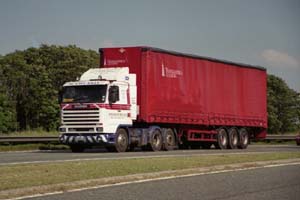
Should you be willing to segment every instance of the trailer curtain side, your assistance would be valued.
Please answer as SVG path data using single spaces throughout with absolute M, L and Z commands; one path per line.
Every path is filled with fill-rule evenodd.
M 136 73 L 137 77 L 138 97 L 137 101 L 140 108 L 140 114 L 137 119 L 142 122 L 155 123 L 188 124 L 202 125 L 231 126 L 245 126 L 267 128 L 266 91 L 266 70 L 262 68 L 242 64 L 195 56 L 155 49 L 142 47 L 131 47 L 129 48 L 105 48 L 100 50 L 103 52 L 103 67 L 119 67 L 126 66 L 130 68 L 130 73 Z

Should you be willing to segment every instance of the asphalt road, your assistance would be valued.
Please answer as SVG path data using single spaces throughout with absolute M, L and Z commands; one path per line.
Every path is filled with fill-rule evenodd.
M 82 153 L 73 153 L 69 151 L 45 151 L 23 152 L 4 152 L 0 153 L 0 166 L 4 165 L 37 162 L 56 162 L 70 160 L 81 160 L 88 159 L 86 160 L 101 159 L 115 159 L 124 158 L 147 157 L 175 156 L 199 155 L 218 154 L 240 153 L 265 152 L 291 152 L 300 151 L 300 146 L 292 145 L 251 145 L 245 150 L 219 150 L 215 149 L 205 150 L 180 150 L 170 151 L 150 152 L 146 152 L 138 151 L 134 152 L 118 153 L 108 153 L 104 150 L 94 150 Z
M 74 192 L 68 192 L 61 194 L 40 197 L 31 199 L 38 200 L 47 200 L 60 199 L 77 200 L 81 199 L 98 200 L 105 199 L 124 200 L 139 199 L 150 200 L 154 199 L 159 200 L 166 200 L 170 199 L 175 200 L 180 200 L 184 199 L 197 200 L 199 199 L 204 200 L 222 200 L 237 200 L 241 199 L 248 200 L 284 200 L 299 200 L 300 194 L 300 165 L 294 165 L 292 166 L 286 166 L 248 170 L 196 176 L 163 180 L 129 184 L 116 186 L 112 186 L 98 189 L 93 189 Z

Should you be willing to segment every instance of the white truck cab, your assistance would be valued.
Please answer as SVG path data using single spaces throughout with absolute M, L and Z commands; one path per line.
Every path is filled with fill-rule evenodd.
M 60 141 L 65 144 L 70 145 L 73 151 L 82 151 L 85 145 L 102 144 L 108 145 L 114 143 L 117 130 L 123 126 L 130 127 L 137 116 L 136 83 L 136 75 L 129 73 L 129 67 L 121 67 L 119 68 L 96 68 L 90 69 L 83 74 L 78 81 L 72 82 L 68 82 L 64 84 L 62 94 L 60 98 L 61 104 L 61 125 L 59 129 L 60 133 Z

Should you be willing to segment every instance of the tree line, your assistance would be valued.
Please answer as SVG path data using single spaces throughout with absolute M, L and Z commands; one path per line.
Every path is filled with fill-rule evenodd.
M 267 99 L 268 121 L 268 133 L 284 133 L 289 132 L 300 131 L 300 93 L 298 93 L 294 90 L 288 87 L 286 83 L 282 78 L 272 75 L 268 75 L 267 86 Z
M 96 51 L 82 49 L 72 45 L 68 46 L 42 45 L 38 48 L 32 48 L 22 51 L 16 51 L 1 57 L 0 58 L 0 132 L 6 133 L 11 131 L 41 128 L 45 130 L 55 130 L 59 125 L 59 115 L 58 92 L 64 83 L 68 81 L 74 80 L 78 77 L 85 71 L 90 68 L 98 66 L 99 60 L 99 56 Z
M 85 50 L 72 45 L 66 46 L 46 45 L 42 45 L 38 48 L 29 48 L 23 51 L 17 51 L 0 57 L 0 133 L 8 133 L 13 131 L 28 130 L 39 128 L 46 130 L 56 130 L 59 125 L 59 114 L 58 93 L 65 82 L 74 80 L 82 74 L 87 69 L 99 66 L 99 56 L 97 52 L 90 50 Z M 268 75 L 267 91 L 268 97 L 268 113 L 269 133 L 282 133 L 294 131 L 300 128 L 300 94 L 288 87 L 284 80 L 273 75 Z

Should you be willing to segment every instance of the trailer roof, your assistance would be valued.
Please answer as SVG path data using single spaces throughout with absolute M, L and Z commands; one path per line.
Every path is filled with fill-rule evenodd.
M 190 54 L 182 53 L 174 51 L 166 50 L 158 48 L 145 46 L 141 46 L 140 48 L 142 48 L 142 51 L 150 51 L 164 53 L 177 56 L 181 56 L 191 58 L 207 60 L 215 62 L 223 63 L 228 64 L 235 65 L 241 67 L 249 68 L 253 68 L 261 70 L 266 71 L 266 68 L 259 66 L 251 65 L 237 62 L 233 62 L 225 60 L 218 59 L 209 57 L 194 55 L 195 54 Z
M 142 51 L 150 51 L 168 54 L 178 56 L 186 57 L 190 58 L 206 60 L 216 62 L 228 64 L 233 65 L 240 67 L 248 68 L 252 68 L 264 71 L 267 69 L 261 66 L 252 65 L 236 62 L 229 61 L 225 60 L 218 59 L 209 57 L 196 55 L 194 54 L 190 54 L 184 53 L 158 48 L 146 46 L 133 46 L 131 47 L 111 47 L 106 49 L 115 48 L 141 48 Z M 104 48 L 99 48 L 99 52 L 102 52 Z

